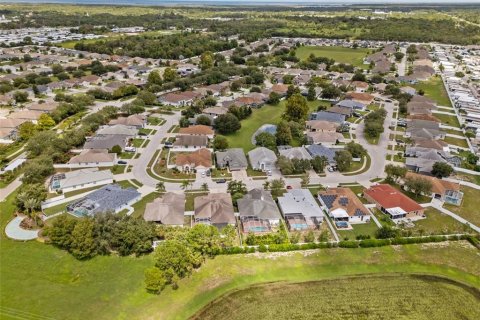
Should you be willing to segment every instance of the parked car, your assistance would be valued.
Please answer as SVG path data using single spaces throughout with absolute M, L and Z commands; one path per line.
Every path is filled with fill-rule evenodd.
M 285 187 L 287 188 L 285 189 L 290 190 L 294 188 L 290 185 L 289 185 Z
M 125 151 L 128 152 L 136 152 L 136 148 L 134 147 L 125 147 Z
M 174 145 L 173 144 L 172 142 L 167 142 L 169 141 L 165 142 L 164 147 L 166 148 L 170 148 Z
M 211 176 L 211 171 L 209 170 L 206 171 L 206 176 L 209 177 Z
M 272 176 L 272 171 L 271 170 L 267 170 L 266 172 L 267 176 Z
M 226 179 L 218 179 L 220 180 L 216 180 L 216 182 L 217 184 L 226 183 Z
M 126 165 L 127 163 L 128 162 L 124 160 L 120 160 L 116 162 L 118 163 L 116 164 Z

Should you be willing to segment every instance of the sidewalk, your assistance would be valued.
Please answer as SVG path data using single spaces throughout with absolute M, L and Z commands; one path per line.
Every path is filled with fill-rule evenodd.
M 0 201 L 3 201 L 20 186 L 22 183 L 20 180 L 23 175 L 19 177 L 18 177 L 7 186 L 4 188 L 0 189 Z

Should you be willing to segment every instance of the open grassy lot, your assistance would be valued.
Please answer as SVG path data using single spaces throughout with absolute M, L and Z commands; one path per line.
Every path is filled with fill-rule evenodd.
M 447 319 L 476 317 L 480 314 L 479 291 L 471 291 L 454 282 L 435 277 L 416 275 L 407 276 L 403 275 L 351 277 L 340 279 L 298 283 L 274 283 L 254 286 L 228 294 L 216 300 L 192 318 L 204 320 L 226 318 L 233 320 L 266 319 L 313 319 L 322 314 L 321 319 L 357 319 L 360 311 L 367 319 L 395 318 L 426 319 L 430 317 L 437 319 Z M 419 297 L 416 292 L 424 293 Z M 364 299 L 367 292 L 369 299 Z M 471 303 L 476 307 L 470 308 Z M 456 296 L 451 300 L 452 295 Z
M 356 237 L 361 235 L 364 236 L 368 235 L 372 238 L 374 238 L 375 233 L 378 228 L 376 224 L 374 222 L 372 218 L 369 223 L 361 224 L 354 224 L 352 225 L 353 229 L 351 230 L 337 230 L 340 239 L 344 239 L 348 238 L 348 240 L 352 240 L 356 239 Z
M 469 147 L 466 139 L 460 139 L 448 136 L 443 140 L 446 142 L 446 143 L 460 147 L 467 148 Z
M 369 67 L 363 64 L 363 60 L 367 55 L 369 51 L 368 49 L 360 48 L 354 49 L 350 48 L 346 48 L 338 46 L 301 46 L 296 51 L 296 55 L 299 59 L 304 60 L 308 58 L 312 53 L 317 57 L 325 57 L 333 59 L 337 62 L 342 63 L 346 63 L 351 64 L 358 67 Z
M 158 296 L 145 293 L 143 279 L 143 271 L 154 264 L 151 256 L 135 257 L 100 256 L 86 261 L 78 261 L 64 251 L 36 241 L 20 242 L 8 240 L 2 232 L 0 236 L 0 279 L 1 319 L 35 318 L 72 319 L 187 319 L 210 301 L 234 289 L 247 287 L 254 284 L 275 281 L 288 281 L 295 282 L 331 279 L 345 276 L 383 273 L 426 273 L 447 277 L 480 288 L 480 257 L 477 250 L 465 242 L 456 242 L 361 249 L 328 249 L 316 251 L 307 255 L 303 253 L 267 254 L 220 256 L 206 262 L 197 272 L 179 282 L 179 290 L 168 288 Z M 13 216 L 14 210 L 13 203 L 15 193 L 0 204 L 0 225 L 2 229 Z M 450 301 L 458 298 L 467 301 L 459 289 L 456 294 L 450 294 Z M 364 292 L 382 291 L 386 287 L 384 283 Z M 478 303 L 465 308 L 464 312 L 472 312 Z M 424 296 L 428 290 L 415 290 Z
M 462 233 L 466 231 L 471 231 L 473 230 L 468 230 L 469 228 L 449 216 L 442 213 L 434 208 L 427 208 L 425 211 L 426 219 L 421 220 L 414 222 L 415 227 L 406 230 L 411 230 L 415 235 L 443 234 Z
M 457 206 L 446 204 L 443 206 L 447 209 L 459 215 L 475 225 L 480 226 L 480 191 L 472 188 L 466 187 L 462 187 L 461 190 L 464 194 L 463 200 L 461 206 Z
M 448 96 L 447 92 L 443 84 L 441 77 L 433 77 L 429 80 L 420 82 L 413 86 L 417 91 L 422 89 L 425 93 L 425 96 L 437 102 L 437 104 L 441 106 L 452 107 L 451 103 Z
M 243 148 L 246 153 L 256 147 L 251 143 L 251 139 L 254 133 L 264 124 L 276 124 L 280 121 L 285 109 L 286 101 L 282 100 L 277 106 L 267 104 L 258 109 L 253 109 L 252 115 L 248 118 L 242 121 L 241 122 L 242 128 L 233 134 L 226 136 L 230 148 Z M 309 101 L 308 104 L 310 108 L 310 112 L 316 111 L 320 104 L 326 104 L 326 101 Z

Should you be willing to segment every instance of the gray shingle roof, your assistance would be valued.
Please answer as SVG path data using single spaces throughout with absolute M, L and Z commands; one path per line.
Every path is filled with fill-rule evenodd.
M 220 151 L 216 152 L 216 160 L 218 165 L 222 167 L 228 166 L 231 170 L 235 170 L 246 169 L 248 166 L 248 162 L 246 157 L 242 148 L 232 148 L 225 151 Z
M 237 201 L 239 213 L 239 217 L 257 217 L 261 219 L 269 220 L 273 220 L 280 219 L 280 212 L 270 192 L 260 189 L 252 189 L 241 199 Z
M 321 120 L 338 123 L 342 123 L 345 122 L 345 116 L 341 114 L 333 113 L 322 111 L 314 113 L 313 112 L 310 116 L 310 120 Z

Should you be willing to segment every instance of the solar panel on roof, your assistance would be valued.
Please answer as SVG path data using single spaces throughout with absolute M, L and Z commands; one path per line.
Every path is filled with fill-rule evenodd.
M 337 197 L 336 195 L 321 195 L 321 197 L 327 207 L 328 208 L 330 209 L 333 205 L 333 204 Z
M 349 201 L 349 199 L 345 197 L 343 197 L 339 199 L 339 201 L 340 205 L 345 206 L 347 206 Z

